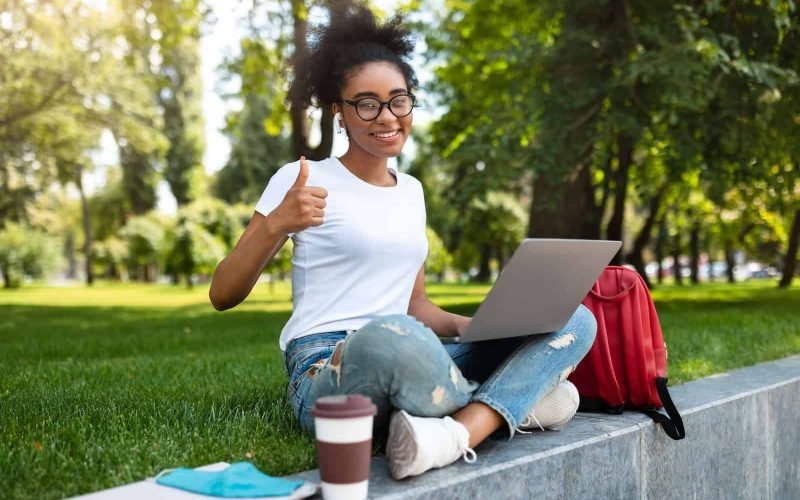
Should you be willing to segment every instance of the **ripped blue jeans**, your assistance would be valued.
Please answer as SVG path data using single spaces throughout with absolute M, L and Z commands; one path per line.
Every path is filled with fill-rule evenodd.
M 596 333 L 596 320 L 590 311 L 581 304 L 562 330 L 553 333 L 464 344 L 443 344 L 431 330 L 412 317 L 404 315 L 387 316 L 375 319 L 356 331 L 313 334 L 290 341 L 285 353 L 286 367 L 289 377 L 289 396 L 292 409 L 302 428 L 313 434 L 314 423 L 311 408 L 318 397 L 327 395 L 357 393 L 369 396 L 378 408 L 374 429 L 376 435 L 386 431 L 392 409 L 402 409 L 415 416 L 442 417 L 453 413 L 471 402 L 482 402 L 497 411 L 508 424 L 509 438 L 513 437 L 518 424 L 538 401 L 569 375 L 591 347 Z

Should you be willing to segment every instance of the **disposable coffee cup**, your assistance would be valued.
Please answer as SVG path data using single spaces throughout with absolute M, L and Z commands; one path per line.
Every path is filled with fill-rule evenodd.
M 358 500 L 367 498 L 370 467 L 373 421 L 377 409 L 367 396 L 357 395 L 347 395 L 325 396 L 317 399 L 311 411 L 314 417 L 318 459 L 323 499 L 328 500 Z

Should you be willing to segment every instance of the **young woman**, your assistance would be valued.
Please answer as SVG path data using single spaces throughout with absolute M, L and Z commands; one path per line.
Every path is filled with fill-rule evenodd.
M 397 18 L 379 25 L 369 10 L 359 6 L 346 18 L 335 19 L 317 34 L 309 55 L 294 77 L 291 93 L 311 104 L 330 107 L 335 114 L 335 126 L 346 133 L 350 144 L 345 155 L 316 162 L 303 159 L 283 167 L 271 178 L 242 237 L 229 256 L 218 265 L 210 290 L 210 300 L 218 311 L 234 307 L 249 294 L 261 272 L 288 238 L 293 238 L 293 314 L 281 333 L 280 346 L 285 355 L 291 405 L 301 427 L 313 433 L 312 405 L 318 396 L 359 392 L 370 397 L 379 410 L 374 424 L 377 435 L 388 429 L 387 453 L 393 478 L 400 479 L 452 463 L 463 456 L 468 462 L 476 460 L 472 448 L 496 431 L 508 433 L 509 439 L 519 430 L 557 428 L 573 417 L 578 405 L 578 391 L 565 379 L 593 343 L 597 323 L 591 313 L 582 305 L 561 331 L 544 335 L 468 344 L 443 345 L 437 337 L 463 333 L 471 319 L 442 310 L 425 297 L 426 215 L 421 184 L 412 177 L 387 167 L 387 158 L 399 156 L 411 130 L 417 77 L 405 59 L 414 48 L 408 32 Z

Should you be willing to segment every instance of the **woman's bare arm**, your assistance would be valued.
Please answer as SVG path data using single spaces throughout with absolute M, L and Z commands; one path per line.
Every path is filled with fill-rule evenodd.
M 438 335 L 443 337 L 460 335 L 465 331 L 471 320 L 471 318 L 459 315 L 445 311 L 431 302 L 427 297 L 425 291 L 425 284 L 424 265 L 418 273 L 413 288 L 409 306 L 408 314 L 416 318 L 430 328 Z
M 271 222 L 269 217 L 255 212 L 247 227 L 231 253 L 218 264 L 214 274 L 209 292 L 209 297 L 212 304 L 217 310 L 221 311 L 232 308 L 240 303 L 248 296 L 263 270 L 288 239 L 287 235 L 277 230 Z

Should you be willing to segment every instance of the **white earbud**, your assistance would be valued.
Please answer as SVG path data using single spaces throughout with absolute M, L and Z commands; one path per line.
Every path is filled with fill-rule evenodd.
M 334 116 L 334 125 L 336 133 L 340 134 L 342 133 L 341 118 L 342 120 L 341 114 L 340 112 L 336 112 Z

